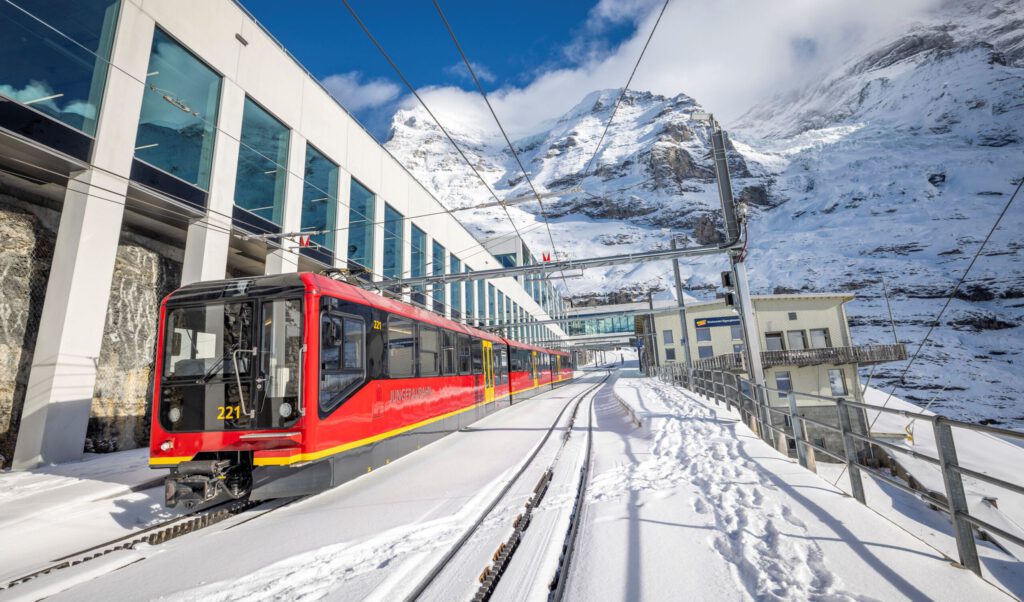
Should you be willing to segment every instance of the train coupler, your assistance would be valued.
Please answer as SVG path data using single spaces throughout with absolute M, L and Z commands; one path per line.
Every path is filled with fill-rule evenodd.
M 176 507 L 179 503 L 191 510 L 198 506 L 212 501 L 223 494 L 236 499 L 240 496 L 237 487 L 228 487 L 224 484 L 229 481 L 233 486 L 237 480 L 237 467 L 233 467 L 229 460 L 182 461 L 165 480 L 165 503 L 167 507 Z

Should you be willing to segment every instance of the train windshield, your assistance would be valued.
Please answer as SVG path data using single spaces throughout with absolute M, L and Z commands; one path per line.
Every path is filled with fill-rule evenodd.
M 164 335 L 164 363 L 160 391 L 160 422 L 167 430 L 173 432 L 219 430 L 285 428 L 295 423 L 299 415 L 299 385 L 302 350 L 302 302 L 296 298 L 261 301 L 255 300 L 169 308 Z

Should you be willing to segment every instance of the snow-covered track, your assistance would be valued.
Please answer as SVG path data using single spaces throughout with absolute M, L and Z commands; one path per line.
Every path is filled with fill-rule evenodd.
M 0 592 L 44 576 L 94 560 L 120 550 L 129 550 L 141 545 L 159 545 L 182 536 L 201 530 L 224 521 L 243 512 L 262 506 L 272 506 L 260 515 L 290 503 L 297 498 L 281 498 L 283 499 L 254 501 L 244 500 L 231 501 L 200 509 L 130 534 L 66 556 L 32 572 L 0 584 Z
M 498 548 L 491 559 L 493 563 L 486 566 L 480 576 L 480 585 L 473 600 L 487 600 L 490 596 L 516 549 L 524 531 L 528 527 L 533 510 L 543 497 L 552 478 L 553 469 L 567 442 L 580 407 L 588 396 L 592 399 L 597 390 L 606 383 L 611 374 L 609 370 L 596 382 L 568 400 L 560 411 L 539 442 L 512 476 L 495 495 L 475 520 L 418 583 L 404 599 L 408 602 L 418 600 L 453 565 L 453 561 L 486 521 L 508 496 L 510 492 L 526 471 L 530 468 L 569 408 L 573 408 L 563 439 L 552 463 L 546 468 L 525 505 L 524 511 L 517 516 L 512 525 L 513 533 Z

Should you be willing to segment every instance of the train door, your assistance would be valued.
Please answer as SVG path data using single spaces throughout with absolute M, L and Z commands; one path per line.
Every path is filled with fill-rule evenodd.
M 482 341 L 483 349 L 484 394 L 484 401 L 487 403 L 494 401 L 495 395 L 494 366 L 494 362 L 493 347 L 491 341 Z
M 561 356 L 555 356 L 556 364 L 555 379 L 559 381 L 561 380 Z
M 537 364 L 537 352 L 532 350 L 531 355 L 531 370 L 532 374 L 533 386 L 535 387 L 539 386 L 539 376 Z

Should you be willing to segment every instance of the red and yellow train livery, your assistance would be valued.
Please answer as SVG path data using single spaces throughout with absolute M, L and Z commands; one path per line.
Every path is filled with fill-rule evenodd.
M 471 423 L 501 407 L 572 378 L 569 354 L 511 341 L 321 275 L 304 273 L 199 283 L 180 288 L 163 300 L 158 337 L 150 452 L 151 468 L 172 468 L 165 487 L 167 504 L 193 506 L 224 497 L 262 499 L 321 491 L 369 471 Z

